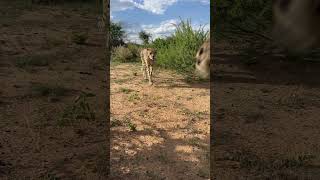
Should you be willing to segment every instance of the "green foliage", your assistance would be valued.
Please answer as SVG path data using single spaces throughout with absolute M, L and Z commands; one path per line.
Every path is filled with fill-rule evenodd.
M 32 92 L 33 90 L 34 95 L 41 96 L 64 96 L 69 90 L 63 87 L 57 86 L 52 86 L 40 84 L 37 84 L 32 87 Z
M 149 43 L 149 41 L 151 37 L 151 34 L 148 33 L 144 31 L 140 31 L 139 34 L 139 38 L 143 41 L 144 45 L 150 44 Z
M 208 36 L 208 31 L 205 31 L 202 26 L 197 30 L 192 29 L 191 20 L 184 21 L 182 20 L 176 27 L 175 33 L 172 36 L 165 39 L 157 39 L 150 45 L 157 50 L 157 64 L 161 67 L 175 70 L 181 73 L 193 73 L 195 68 L 195 55 L 198 49 Z
M 122 46 L 118 46 L 113 49 L 112 57 L 112 61 L 116 61 L 124 63 L 129 62 L 135 61 L 134 60 L 134 55 L 130 50 L 129 48 Z
M 129 124 L 127 124 L 131 132 L 132 130 L 133 132 L 137 131 L 137 129 L 136 125 L 130 122 L 127 123 Z
M 128 127 L 130 131 L 135 132 L 137 131 L 137 125 L 131 122 L 129 118 L 127 118 L 126 117 L 125 122 Z
M 16 67 L 21 68 L 25 68 L 31 66 L 48 66 L 49 64 L 49 57 L 46 55 L 34 55 L 32 56 L 21 57 L 17 59 L 16 58 L 15 65 Z
M 128 98 L 129 101 L 132 102 L 136 100 L 140 100 L 140 98 L 138 94 L 137 93 L 134 93 L 130 94 L 130 96 Z
M 225 38 L 227 35 L 228 39 L 233 38 L 231 37 L 238 38 L 248 35 L 254 37 L 262 39 L 268 39 L 268 35 L 271 31 L 272 25 L 272 1 L 268 0 L 248 0 L 244 1 L 234 0 L 216 0 L 216 4 L 215 9 L 216 11 L 214 19 L 215 19 L 215 38 Z
M 65 108 L 57 122 L 59 126 L 64 126 L 73 125 L 77 122 L 80 122 L 80 120 L 90 120 L 94 121 L 95 119 L 95 114 L 93 110 L 91 109 L 89 104 L 87 100 L 87 94 L 83 93 L 74 101 L 74 103 L 73 104 L 68 106 Z
M 73 42 L 77 44 L 85 44 L 88 38 L 88 33 L 86 32 L 73 32 L 72 34 L 72 38 L 71 36 Z
M 140 53 L 141 47 L 139 45 L 131 43 L 129 43 L 128 42 L 127 47 L 130 51 L 132 53 L 133 57 L 132 56 L 133 60 L 131 61 L 139 61 L 140 59 Z
M 148 44 L 146 43 L 149 41 L 150 35 L 143 31 L 139 33 L 140 38 L 144 41 L 145 45 L 143 46 L 131 43 L 128 43 L 126 47 L 124 46 L 114 47 L 112 54 L 112 61 L 125 63 L 128 62 L 134 62 L 139 61 L 140 57 L 140 51 L 142 47 L 151 47 L 157 50 L 156 62 L 157 66 L 164 68 L 172 69 L 178 72 L 183 73 L 193 73 L 195 69 L 195 56 L 197 51 L 209 35 L 209 32 L 202 27 L 196 30 L 192 28 L 191 20 L 181 21 L 177 26 L 176 24 L 176 29 L 173 35 L 164 39 L 159 38 L 155 39 L 152 43 Z
M 122 25 L 119 23 L 110 22 L 110 39 L 111 47 L 115 47 L 119 46 L 124 45 L 125 31 L 123 29 Z
M 112 61 L 124 63 L 131 62 L 136 62 L 140 61 L 140 54 L 141 46 L 137 44 L 131 43 L 129 43 L 125 45 L 127 46 L 122 46 L 114 47 L 112 53 Z

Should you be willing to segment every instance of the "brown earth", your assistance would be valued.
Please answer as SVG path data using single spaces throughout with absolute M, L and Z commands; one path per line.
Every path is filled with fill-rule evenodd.
M 210 103 L 210 95 L 209 82 L 199 81 L 187 83 L 183 77 L 171 71 L 160 69 L 154 70 L 154 86 L 149 86 L 147 81 L 144 81 L 140 68 L 140 64 L 116 64 L 111 66 L 111 177 L 114 179 L 209 179 L 209 162 L 210 156 L 209 145 L 210 123 L 209 125 Z
M 96 25 L 96 18 L 97 14 L 93 7 L 81 7 L 77 4 L 66 6 L 31 6 L 25 1 L 8 1 L 0 2 L 0 100 L 0 179 L 52 179 L 56 178 L 69 179 L 104 179 L 108 168 L 106 137 L 107 131 L 105 114 L 106 86 L 106 66 L 104 62 L 104 33 L 99 31 Z M 88 39 L 86 44 L 76 44 L 73 37 L 82 32 L 88 32 Z
M 250 54 L 244 57 L 237 48 L 221 42 L 214 45 L 214 73 L 212 77 L 214 92 L 212 96 L 214 111 L 212 122 L 213 130 L 211 148 L 212 152 L 211 165 L 213 174 L 216 180 L 225 179 L 308 179 L 316 180 L 320 178 L 320 101 L 320 63 L 307 61 L 293 61 L 283 55 L 269 54 Z

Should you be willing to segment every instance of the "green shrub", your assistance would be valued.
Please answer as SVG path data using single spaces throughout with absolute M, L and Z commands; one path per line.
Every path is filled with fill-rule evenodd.
M 88 33 L 84 32 L 80 33 L 73 33 L 71 39 L 72 37 L 72 41 L 77 44 L 85 44 L 88 38 Z
M 81 121 L 82 120 L 93 121 L 97 118 L 95 118 L 95 113 L 92 108 L 87 99 L 88 95 L 86 93 L 82 93 L 74 102 L 73 104 L 67 106 L 60 115 L 60 116 L 57 121 L 58 125 L 60 126 L 64 126 L 73 125 L 76 123 L 80 123 Z
M 32 87 L 32 91 L 34 95 L 43 96 L 62 96 L 66 95 L 69 90 L 63 87 L 57 86 L 51 86 L 43 84 L 36 84 Z
M 206 39 L 208 35 L 208 31 L 206 31 L 201 27 L 197 30 L 192 29 L 191 21 L 189 20 L 185 21 L 181 20 L 181 21 L 176 27 L 175 33 L 171 37 L 164 39 L 157 39 L 150 45 L 157 50 L 157 64 L 161 67 L 175 70 L 181 73 L 193 73 L 195 69 L 195 56 L 197 51 L 202 44 Z
M 121 63 L 130 62 L 136 61 L 135 60 L 134 54 L 130 51 L 130 49 L 123 46 L 119 46 L 115 48 L 114 49 L 112 55 L 112 60 L 114 61 L 123 62 Z
M 134 61 L 139 61 L 140 59 L 140 50 L 141 50 L 140 46 L 136 44 L 133 44 L 129 43 L 131 44 L 127 44 L 127 46 L 130 51 L 133 55 Z
M 19 68 L 24 68 L 30 66 L 48 66 L 49 64 L 49 56 L 45 55 L 32 55 L 34 56 L 29 55 L 27 56 L 17 58 L 15 62 L 15 66 Z

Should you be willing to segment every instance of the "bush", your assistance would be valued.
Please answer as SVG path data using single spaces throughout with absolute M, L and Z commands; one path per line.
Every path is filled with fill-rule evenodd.
M 140 50 L 141 50 L 140 46 L 136 45 L 138 44 L 133 44 L 129 43 L 131 44 L 127 44 L 127 47 L 133 55 L 133 61 L 139 61 L 140 59 Z
M 72 32 L 72 37 L 71 37 L 73 42 L 77 44 L 85 44 L 88 38 L 88 33 L 86 32 L 78 33 L 74 32 L 73 34 Z
M 112 54 L 112 60 L 115 61 L 121 62 L 123 63 L 127 62 L 131 62 L 135 60 L 134 55 L 130 50 L 130 49 L 123 46 L 117 46 L 119 47 L 115 47 Z
M 118 23 L 110 22 L 110 28 L 109 26 L 110 34 L 110 42 L 112 47 L 115 47 L 124 45 L 125 32 L 121 23 Z
M 19 68 L 24 68 L 30 66 L 39 66 L 37 67 L 44 66 L 48 66 L 49 64 L 49 57 L 46 55 L 33 55 L 35 56 L 31 56 L 19 57 L 15 62 L 15 66 Z
M 206 39 L 209 32 L 201 28 L 197 30 L 192 29 L 191 21 L 185 21 L 181 20 L 180 24 L 177 25 L 175 32 L 171 37 L 164 39 L 157 39 L 150 45 L 157 50 L 157 63 L 160 67 L 172 69 L 178 72 L 183 73 L 193 73 L 195 69 L 195 56 L 197 51 L 202 44 Z

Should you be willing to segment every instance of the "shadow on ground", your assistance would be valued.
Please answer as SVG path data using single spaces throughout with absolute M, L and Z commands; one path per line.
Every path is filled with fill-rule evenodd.
M 242 56 L 238 54 L 225 53 L 222 49 L 216 49 L 215 53 L 214 72 L 212 76 L 212 87 L 215 93 L 210 97 L 214 99 L 214 113 L 211 122 L 214 131 L 211 138 L 212 162 L 211 170 L 217 179 L 271 179 L 320 179 L 320 174 L 320 144 L 318 140 L 320 136 L 319 127 L 320 93 L 319 89 L 320 79 L 320 64 L 316 62 L 293 62 L 281 56 L 259 55 Z
M 123 147 L 117 150 L 113 154 L 111 161 L 113 165 L 111 171 L 111 177 L 114 179 L 167 179 L 165 178 L 184 179 L 188 178 L 197 179 L 209 179 L 209 151 L 207 142 L 209 137 L 203 140 L 199 138 L 195 140 L 191 137 L 175 139 L 170 135 L 178 129 L 174 128 L 169 130 L 162 130 L 151 124 L 147 124 L 156 134 L 151 135 L 149 131 L 142 131 L 132 132 L 129 134 L 132 144 L 129 149 L 123 146 L 124 140 L 128 134 L 124 134 L 120 131 L 113 131 L 112 133 L 115 138 L 112 147 Z M 149 139 L 162 139 L 163 141 L 151 146 L 143 147 L 144 141 L 139 141 L 142 137 L 154 136 Z M 126 159 L 126 164 L 121 163 L 121 157 Z M 203 156 L 203 152 L 207 152 L 206 156 Z M 185 129 L 189 129 L 191 127 L 184 127 Z M 195 147 L 188 148 L 193 145 Z
M 112 141 L 111 150 L 111 173 L 114 179 L 209 179 L 209 106 L 210 94 L 208 88 L 199 88 L 199 85 L 192 86 L 185 82 L 183 78 L 171 71 L 163 70 L 155 72 L 154 82 L 154 86 L 149 86 L 147 81 L 144 81 L 138 64 L 122 64 L 111 67 L 111 110 L 112 114 L 111 125 L 112 125 L 111 132 Z

